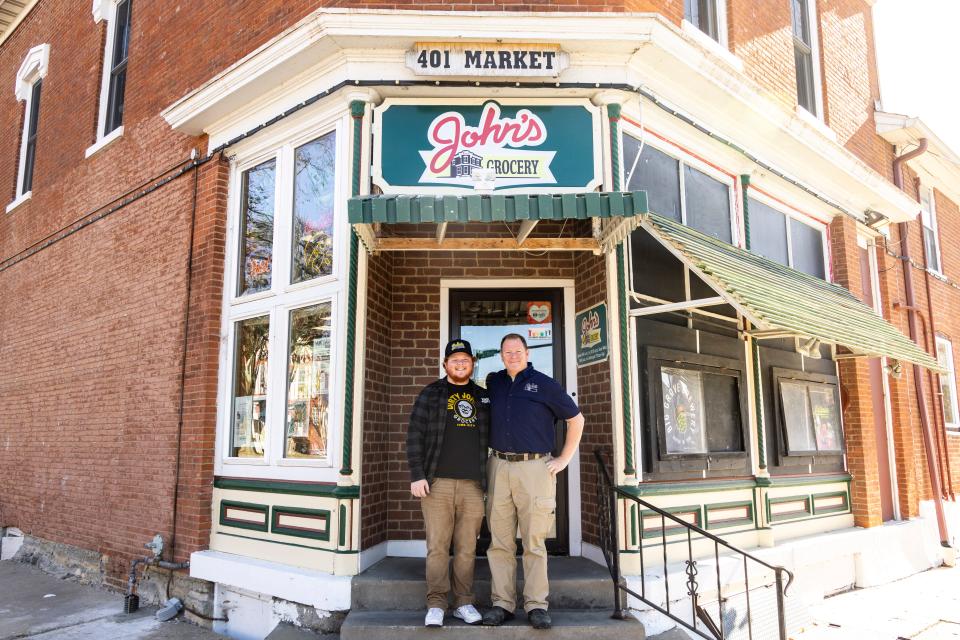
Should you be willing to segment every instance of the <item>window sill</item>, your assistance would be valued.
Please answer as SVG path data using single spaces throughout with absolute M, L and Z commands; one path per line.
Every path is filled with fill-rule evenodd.
M 722 44 L 715 40 L 705 33 L 692 23 L 684 19 L 681 23 L 681 27 L 684 34 L 688 35 L 713 54 L 722 59 L 737 71 L 742 73 L 744 69 L 743 65 L 743 61 L 730 51 Z
M 928 267 L 926 270 L 930 275 L 942 281 L 947 282 L 948 280 L 944 273 L 935 269 Z M 953 427 L 956 428 L 960 428 L 960 427 Z
M 109 145 L 114 141 L 122 136 L 124 129 L 122 125 L 98 140 L 92 145 L 85 150 L 85 159 L 90 157 Z
M 819 118 L 811 113 L 804 107 L 797 105 L 795 108 L 795 112 L 798 118 L 815 129 L 820 133 L 832 141 L 837 143 L 837 134 L 831 129 Z
M 32 190 L 21 195 L 15 199 L 6 206 L 6 212 L 9 213 L 10 212 L 25 202 L 31 199 L 32 195 Z
M 946 424 L 945 430 L 948 435 L 960 436 L 960 425 L 954 425 Z

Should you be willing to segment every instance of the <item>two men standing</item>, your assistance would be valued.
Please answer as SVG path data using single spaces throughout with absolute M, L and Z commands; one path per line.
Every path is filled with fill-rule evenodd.
M 515 533 L 519 525 L 523 549 L 524 584 L 523 607 L 533 628 L 549 629 L 546 539 L 554 525 L 556 504 L 556 475 L 566 468 L 579 445 L 584 419 L 577 406 L 555 380 L 533 369 L 524 337 L 510 333 L 501 340 L 501 356 L 507 369 L 488 375 L 486 391 L 471 381 L 474 362 L 469 342 L 459 340 L 450 341 L 445 350 L 444 368 L 447 376 L 427 386 L 417 398 L 411 417 L 407 443 L 412 495 L 421 498 L 427 537 L 427 626 L 441 626 L 449 589 L 448 552 L 452 537 L 454 544 L 454 588 L 456 603 L 455 616 L 471 624 L 481 620 L 473 604 L 472 584 L 476 540 L 482 520 L 482 488 L 488 489 L 487 515 L 491 538 L 488 556 L 492 578 L 492 608 L 482 617 L 483 624 L 496 626 L 513 617 L 517 602 Z M 567 420 L 567 437 L 559 457 L 551 458 L 554 442 L 553 424 L 556 418 Z M 487 461 L 488 443 L 493 452 Z M 477 517 L 477 495 L 481 506 Z

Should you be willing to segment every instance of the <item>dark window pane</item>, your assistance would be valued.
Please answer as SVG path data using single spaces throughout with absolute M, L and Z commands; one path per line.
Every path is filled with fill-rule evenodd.
M 748 203 L 750 246 L 751 251 L 784 265 L 788 265 L 788 254 L 786 220 L 786 215 L 756 200 L 749 198 Z
M 129 47 L 131 10 L 131 0 L 125 0 L 117 5 L 114 21 L 114 35 L 111 49 L 110 72 L 107 112 L 104 134 L 108 133 L 122 125 L 125 100 L 126 70 Z
M 790 222 L 793 268 L 825 280 L 824 254 L 823 249 L 823 236 L 822 232 L 797 220 L 791 219 Z
M 729 190 L 726 185 L 689 166 L 684 166 L 684 185 L 686 204 L 686 224 L 689 226 L 728 243 L 732 241 L 731 230 Z
M 336 142 L 334 132 L 295 149 L 295 159 L 292 264 L 291 282 L 298 282 L 333 273 L 333 228 L 334 214 L 335 152 Z
M 676 301 L 685 300 L 684 269 L 682 263 L 656 240 L 645 229 L 637 229 L 631 235 L 631 264 L 633 280 L 632 287 L 635 292 L 665 300 Z
M 924 245 L 928 267 L 940 272 L 939 256 L 937 251 L 935 234 L 934 230 L 924 225 L 923 230 Z
M 122 125 L 123 121 L 126 72 L 125 66 L 120 69 L 115 71 L 111 74 L 108 98 L 108 103 L 107 120 L 104 134 L 109 133 Z
M 715 8 L 717 0 L 685 0 L 685 19 L 695 25 L 703 32 L 715 40 L 718 40 L 718 34 L 716 14 Z
M 702 374 L 696 371 L 668 368 L 664 367 L 661 371 L 664 429 L 667 454 L 707 453 L 704 425 L 704 404 Z
M 263 457 L 266 438 L 266 405 L 268 374 L 269 317 L 263 316 L 235 322 L 234 377 L 234 387 L 232 403 L 231 457 Z
M 807 4 L 806 0 L 791 0 L 792 10 L 792 30 L 795 38 L 808 45 L 810 44 Z
M 798 46 L 795 50 L 796 82 L 797 84 L 797 98 L 798 104 L 814 115 L 817 115 L 817 110 L 815 98 L 815 92 L 812 61 L 812 54 L 808 51 L 804 51 Z
M 33 85 L 31 94 L 30 109 L 27 115 L 29 119 L 27 126 L 27 134 L 25 154 L 23 160 L 24 164 L 23 181 L 19 195 L 23 195 L 31 190 L 35 163 L 37 130 L 38 126 L 42 80 L 38 80 Z
M 842 447 L 842 437 L 840 425 L 840 417 L 836 399 L 835 387 L 823 385 L 811 385 L 808 389 L 810 400 L 813 424 L 818 451 L 840 451 Z
M 269 289 L 271 284 L 275 186 L 275 160 L 271 160 L 244 172 L 242 181 L 241 198 L 240 280 L 238 290 L 238 295 L 243 295 Z
M 624 169 L 629 177 L 628 190 L 643 190 L 647 192 L 649 209 L 658 214 L 676 221 L 681 221 L 681 214 L 679 180 L 679 162 L 667 155 L 645 144 L 641 157 L 637 162 L 632 176 L 628 175 L 639 151 L 639 141 L 631 136 L 624 136 Z
M 113 54 L 111 62 L 112 68 L 115 68 L 126 61 L 129 49 L 130 5 L 130 0 L 125 0 L 117 5 L 116 13 L 115 17 L 114 36 L 112 51 Z
M 708 450 L 712 452 L 730 452 L 743 450 L 740 408 L 740 402 L 737 379 L 731 376 L 711 374 L 703 374 L 704 388 L 704 405 L 708 408 L 707 425 Z

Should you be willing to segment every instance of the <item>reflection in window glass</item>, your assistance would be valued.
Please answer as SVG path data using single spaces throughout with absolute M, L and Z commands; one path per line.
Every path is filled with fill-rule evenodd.
M 839 410 L 836 405 L 836 396 L 832 387 L 818 386 L 811 386 L 808 390 L 809 392 L 813 425 L 816 439 L 817 451 L 841 451 L 841 435 Z
M 333 229 L 334 207 L 335 151 L 335 133 L 329 134 L 297 148 L 294 157 L 295 168 L 294 187 L 291 282 L 298 282 L 333 273 Z
M 644 146 L 641 156 L 638 160 L 639 141 L 632 137 L 624 135 L 624 170 L 629 173 L 636 159 L 636 165 L 632 175 L 628 175 L 629 180 L 628 191 L 646 190 L 648 199 L 648 208 L 659 215 L 681 222 L 681 210 L 679 180 L 679 161 L 647 145 Z
M 937 335 L 936 339 L 937 355 L 938 362 L 946 372 L 939 374 L 944 420 L 947 427 L 956 428 L 960 420 L 957 409 L 957 402 L 956 381 L 951 342 L 945 338 Z
M 327 455 L 329 403 L 329 390 L 331 331 L 331 304 L 328 302 L 290 311 L 289 355 L 287 374 L 287 416 L 285 458 L 323 458 Z
M 702 379 L 700 372 L 663 367 L 661 371 L 665 441 L 667 453 L 707 453 L 704 427 Z
M 791 452 L 807 452 L 817 450 L 813 437 L 805 384 L 784 381 L 780 384 L 783 416 L 786 426 L 788 447 Z
M 275 188 L 276 160 L 270 160 L 243 173 L 241 193 L 241 212 L 240 227 L 242 232 L 240 258 L 240 275 L 238 296 L 269 289 L 271 285 L 273 232 L 275 204 Z
M 269 316 L 261 316 L 240 321 L 235 324 L 234 377 L 234 388 L 231 414 L 233 421 L 231 436 L 231 457 L 263 457 L 266 437 L 265 423 L 266 419 L 269 325 Z
M 728 243 L 732 241 L 729 191 L 728 186 L 696 169 L 684 165 L 684 187 L 686 222 L 688 226 Z
M 786 215 L 761 202 L 750 198 L 748 202 L 750 225 L 750 250 L 760 255 L 787 266 L 789 261 L 787 241 Z

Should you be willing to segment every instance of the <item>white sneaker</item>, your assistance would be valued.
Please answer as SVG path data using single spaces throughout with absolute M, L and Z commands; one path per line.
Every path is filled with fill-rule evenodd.
M 466 624 L 475 624 L 481 621 L 482 617 L 472 604 L 468 604 L 457 608 L 453 613 L 453 616 L 464 621 Z
M 443 627 L 444 609 L 433 607 L 428 609 L 424 623 L 428 627 Z

